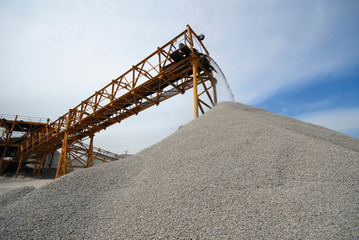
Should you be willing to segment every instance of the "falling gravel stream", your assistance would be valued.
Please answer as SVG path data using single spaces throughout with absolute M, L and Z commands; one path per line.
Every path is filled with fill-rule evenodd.
M 228 101 L 234 102 L 235 100 L 232 90 L 223 72 L 215 60 L 208 56 L 207 56 L 210 60 L 210 64 L 214 69 L 213 74 L 214 76 L 217 80 L 217 86 L 216 84 L 217 90 L 217 94 L 218 100 L 219 102 Z

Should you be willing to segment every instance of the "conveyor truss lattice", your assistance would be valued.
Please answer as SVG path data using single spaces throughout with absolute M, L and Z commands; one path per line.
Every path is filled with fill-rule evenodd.
M 217 103 L 216 88 L 216 80 L 213 75 L 213 69 L 208 60 L 209 53 L 203 44 L 200 37 L 187 25 L 187 29 L 158 49 L 146 58 L 112 81 L 107 85 L 54 121 L 47 121 L 28 122 L 28 127 L 21 139 L 14 143 L 14 139 L 9 135 L 18 124 L 7 124 L 8 131 L 3 134 L 2 143 L 4 147 L 0 161 L 0 166 L 4 167 L 9 160 L 18 163 L 17 176 L 23 164 L 32 160 L 36 170 L 41 169 L 47 156 L 59 149 L 61 150 L 56 177 L 66 174 L 76 167 L 89 167 L 93 166 L 94 151 L 93 140 L 95 133 L 105 129 L 110 126 L 134 115 L 150 107 L 159 105 L 159 103 L 179 94 L 183 94 L 188 90 L 193 88 L 194 100 L 194 114 L 196 118 L 212 107 Z M 89 144 L 84 145 L 83 139 L 88 139 Z M 76 158 L 82 154 L 86 157 Z M 80 153 L 76 153 L 82 145 Z M 13 145 L 17 147 L 10 150 Z

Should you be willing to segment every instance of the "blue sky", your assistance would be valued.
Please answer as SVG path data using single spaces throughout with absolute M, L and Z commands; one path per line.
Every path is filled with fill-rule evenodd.
M 313 123 L 333 129 L 355 137 L 359 137 L 359 128 L 358 124 L 359 120 L 359 64 L 358 66 L 340 71 L 336 73 L 332 73 L 316 77 L 313 82 L 297 88 L 275 94 L 274 96 L 256 105 L 256 106 L 284 115 Z
M 359 1 L 348 1 L 314 0 L 310 1 L 234 0 L 215 1 L 185 0 L 172 1 L 158 0 L 101 0 L 0 0 L 0 113 L 15 114 L 55 119 L 75 106 L 147 56 L 185 29 L 189 23 L 195 32 L 205 34 L 204 43 L 225 74 L 237 102 L 264 108 L 274 112 L 321 125 L 352 136 L 359 137 L 359 28 Z M 182 95 L 161 103 L 159 107 L 147 110 L 136 116 L 97 134 L 95 138 L 95 145 L 122 154 L 125 150 L 134 153 L 159 141 L 193 119 L 192 92 Z

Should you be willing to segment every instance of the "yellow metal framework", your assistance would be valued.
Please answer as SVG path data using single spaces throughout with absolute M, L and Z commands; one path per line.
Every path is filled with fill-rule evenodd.
M 22 161 L 29 158 L 36 159 L 41 162 L 47 154 L 61 148 L 61 152 L 56 177 L 63 175 L 78 165 L 74 165 L 71 156 L 71 150 L 69 146 L 86 138 L 90 138 L 89 153 L 87 161 L 82 167 L 89 167 L 93 165 L 92 147 L 94 134 L 108 127 L 140 112 L 180 93 L 184 94 L 187 90 L 193 88 L 194 96 L 194 114 L 196 119 L 199 115 L 198 110 L 203 114 L 208 109 L 212 108 L 217 103 L 216 90 L 216 80 L 213 76 L 211 67 L 207 58 L 209 53 L 199 38 L 188 25 L 187 29 L 127 71 L 78 105 L 70 110 L 64 115 L 28 136 L 25 141 L 21 144 L 16 156 L 20 166 Z
M 34 132 L 37 131 L 45 126 L 49 123 L 49 119 L 44 119 L 29 117 L 22 116 L 4 115 L 0 115 L 0 128 L 2 133 L 0 137 L 0 176 L 10 164 L 10 163 L 15 164 L 14 158 L 19 151 L 20 144 Z M 32 164 L 37 163 L 36 165 L 41 165 L 40 159 L 32 160 L 25 161 Z M 38 171 L 38 166 L 36 166 L 36 171 Z M 10 119 L 13 118 L 13 120 Z

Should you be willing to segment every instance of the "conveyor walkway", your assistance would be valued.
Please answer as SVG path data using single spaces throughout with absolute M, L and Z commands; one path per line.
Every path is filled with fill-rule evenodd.
M 70 154 L 68 146 L 85 138 L 90 138 L 89 148 L 93 148 L 92 144 L 94 134 L 106 128 L 140 112 L 178 94 L 182 94 L 193 87 L 194 97 L 194 106 L 195 117 L 199 116 L 198 109 L 202 114 L 216 104 L 216 80 L 212 74 L 212 69 L 207 58 L 209 54 L 201 40 L 188 25 L 187 29 L 143 60 L 134 66 L 122 75 L 112 81 L 106 86 L 57 119 L 29 135 L 18 150 L 15 157 L 19 161 L 19 165 L 28 158 L 40 159 L 61 147 L 61 153 L 56 177 L 66 174 L 73 165 L 69 160 Z M 90 156 L 87 166 L 91 166 L 91 158 Z

